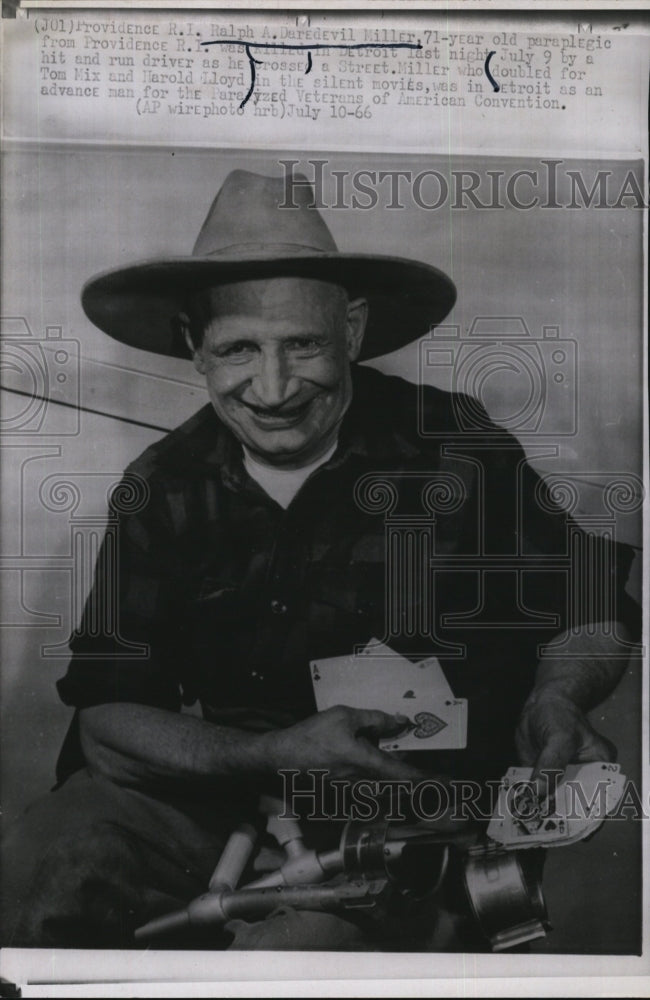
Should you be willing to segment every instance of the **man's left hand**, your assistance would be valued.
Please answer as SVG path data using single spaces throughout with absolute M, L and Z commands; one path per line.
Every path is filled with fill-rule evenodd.
M 538 784 L 538 794 L 545 796 L 548 786 L 544 775 L 545 771 L 563 771 L 567 764 L 594 761 L 615 761 L 617 754 L 615 746 L 593 728 L 578 705 L 562 692 L 542 689 L 532 692 L 524 707 L 516 731 L 516 744 L 521 764 L 533 767 L 532 780 Z

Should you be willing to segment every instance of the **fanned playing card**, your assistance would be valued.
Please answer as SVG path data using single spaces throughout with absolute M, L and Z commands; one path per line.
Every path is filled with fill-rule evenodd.
M 410 720 L 404 730 L 393 737 L 379 740 L 379 748 L 386 750 L 404 750 L 463 749 L 467 744 L 467 700 L 455 698 L 437 659 L 433 657 L 414 663 L 396 653 L 383 643 L 372 640 L 360 654 L 313 660 L 310 666 L 316 704 L 319 712 L 339 704 L 364 709 L 378 709 L 388 713 L 404 715 Z
M 499 788 L 497 804 L 487 830 L 488 837 L 509 849 L 564 846 L 575 843 L 591 835 L 604 821 L 607 815 L 614 812 L 625 791 L 627 780 L 619 765 L 611 762 L 602 761 L 567 765 L 555 788 L 552 798 L 542 801 L 538 800 L 532 792 L 530 786 L 533 769 L 529 767 L 510 767 L 502 779 Z

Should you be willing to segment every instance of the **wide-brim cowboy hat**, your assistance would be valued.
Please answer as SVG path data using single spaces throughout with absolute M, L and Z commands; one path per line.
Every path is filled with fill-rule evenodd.
M 317 279 L 342 285 L 354 297 L 363 296 L 369 301 L 369 315 L 360 360 L 387 354 L 421 337 L 447 315 L 456 300 L 456 287 L 446 274 L 429 264 L 393 256 L 340 252 L 323 218 L 314 206 L 314 194 L 304 177 L 268 177 L 238 169 L 228 175 L 214 201 L 190 255 L 147 260 L 94 276 L 82 290 L 82 305 L 89 319 L 107 334 L 128 345 L 164 355 L 190 357 L 176 320 L 192 291 L 224 283 L 283 275 Z

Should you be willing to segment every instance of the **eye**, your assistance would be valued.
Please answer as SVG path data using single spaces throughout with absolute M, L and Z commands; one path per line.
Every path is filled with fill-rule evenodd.
M 290 351 L 304 355 L 316 354 L 321 348 L 322 344 L 320 340 L 316 338 L 308 336 L 301 336 L 292 338 L 286 342 L 286 346 Z
M 222 347 L 217 353 L 218 357 L 234 363 L 242 363 L 251 359 L 256 350 L 256 345 L 251 342 L 243 341 L 237 341 Z

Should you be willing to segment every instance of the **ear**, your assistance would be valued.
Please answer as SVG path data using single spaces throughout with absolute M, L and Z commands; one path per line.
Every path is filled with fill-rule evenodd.
M 178 327 L 184 339 L 196 370 L 201 374 L 205 374 L 205 365 L 201 348 L 196 348 L 191 336 L 189 318 L 186 313 L 180 312 L 176 319 Z
M 368 315 L 368 304 L 366 299 L 362 298 L 358 298 L 348 303 L 346 323 L 346 337 L 348 357 L 350 361 L 355 361 L 359 355 L 365 331 Z

